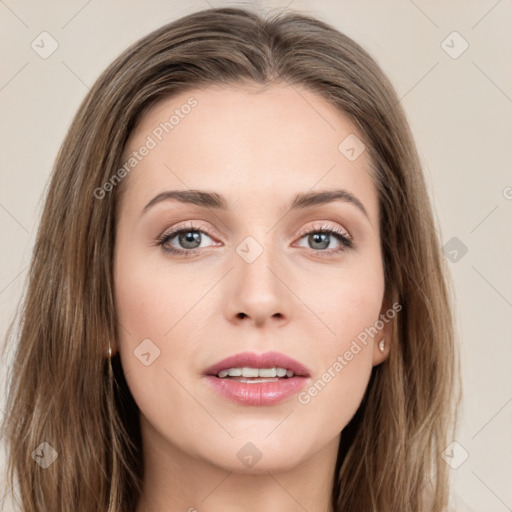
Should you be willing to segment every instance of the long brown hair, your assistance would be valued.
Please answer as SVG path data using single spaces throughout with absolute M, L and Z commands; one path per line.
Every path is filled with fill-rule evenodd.
M 352 118 L 362 133 L 373 166 L 369 170 L 378 192 L 387 301 L 401 303 L 402 309 L 394 319 L 390 358 L 374 368 L 360 408 L 342 433 L 332 497 L 334 512 L 440 512 L 448 503 L 448 469 L 441 456 L 456 428 L 458 368 L 452 321 L 452 291 L 420 162 L 407 122 L 394 89 L 380 68 L 361 46 L 327 24 L 308 15 L 291 11 L 264 17 L 244 8 L 218 8 L 197 12 L 159 28 L 127 49 L 103 72 L 79 108 L 56 159 L 35 244 L 26 293 L 18 317 L 8 332 L 17 339 L 14 363 L 9 372 L 9 390 L 3 429 L 8 448 L 8 477 L 13 487 L 16 474 L 24 512 L 133 511 L 141 489 L 142 461 L 138 411 L 128 389 L 117 355 L 108 365 L 109 340 L 116 339 L 118 327 L 113 289 L 113 250 L 115 241 L 116 209 L 123 182 L 99 191 L 118 172 L 125 143 L 145 112 L 160 99 L 191 89 L 213 85 L 266 85 L 283 81 L 308 87 Z M 45 468 L 35 462 L 34 450 L 58 458 Z

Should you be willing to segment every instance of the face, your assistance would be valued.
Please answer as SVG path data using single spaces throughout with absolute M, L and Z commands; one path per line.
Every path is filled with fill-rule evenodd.
M 179 449 L 188 456 L 233 471 L 268 471 L 295 466 L 337 443 L 341 432 L 359 407 L 373 367 L 388 355 L 378 349 L 378 341 L 389 336 L 388 323 L 377 322 L 388 306 L 384 301 L 384 278 L 380 245 L 378 196 L 369 174 L 369 157 L 354 137 L 363 138 L 351 120 L 318 95 L 298 86 L 275 84 L 264 89 L 214 87 L 186 92 L 160 102 L 146 114 L 126 145 L 123 163 L 132 158 L 119 208 L 115 248 L 114 275 L 120 337 L 114 350 L 119 350 L 127 382 L 140 411 L 144 447 L 158 446 L 162 453 Z M 204 375 L 207 369 L 224 358 L 246 352 L 257 355 L 276 351 L 305 366 L 308 376 L 256 383 Z M 208 191 L 221 205 L 206 200 L 187 202 L 168 191 Z M 328 201 L 295 200 L 302 195 L 344 191 Z M 252 468 L 242 462 L 240 449 L 262 456 Z M 249 398 L 234 398 L 218 391 L 221 387 Z

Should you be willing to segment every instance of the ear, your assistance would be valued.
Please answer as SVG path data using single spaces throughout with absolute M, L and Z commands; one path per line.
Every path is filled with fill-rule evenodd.
M 382 306 L 376 326 L 380 328 L 378 333 L 373 338 L 373 351 L 372 362 L 373 366 L 379 365 L 387 359 L 389 355 L 391 346 L 392 335 L 394 319 L 396 313 L 392 307 L 389 300 L 385 298 L 383 301 Z M 380 350 L 382 346 L 384 350 Z

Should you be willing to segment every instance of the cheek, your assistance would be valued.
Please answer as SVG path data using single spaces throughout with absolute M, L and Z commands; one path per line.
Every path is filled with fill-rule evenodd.
M 365 352 L 370 352 L 369 347 L 365 347 L 350 361 L 342 361 L 337 359 L 339 354 L 333 354 L 331 364 L 326 367 L 324 372 L 317 376 L 298 396 L 299 408 L 295 417 L 309 425 L 310 435 L 313 439 L 332 439 L 345 428 L 359 408 L 368 385 L 372 369 L 371 358 Z
M 193 290 L 194 282 L 184 282 L 184 272 L 179 270 L 170 273 L 167 267 L 155 263 L 155 259 L 150 257 L 142 251 L 130 250 L 129 245 L 126 251 L 119 250 L 119 254 L 116 258 L 115 273 L 115 294 L 117 315 L 120 325 L 121 345 L 139 343 L 145 338 L 164 340 L 166 334 L 171 330 L 177 319 L 186 312 L 186 306 L 193 298 L 193 293 L 182 293 L 187 289 Z
M 315 357 L 318 361 L 313 382 L 297 398 L 304 409 L 304 413 L 323 419 L 332 431 L 343 429 L 358 409 L 368 384 L 373 365 L 373 338 L 379 339 L 379 331 L 376 327 L 381 309 L 384 290 L 382 269 L 376 264 L 354 272 L 344 272 L 337 279 L 316 281 L 316 285 L 309 283 L 309 290 L 303 289 L 301 293 L 310 298 L 312 308 L 324 324 L 315 337 Z M 309 337 L 314 336 L 314 332 L 310 330 Z
M 193 306 L 194 293 L 179 293 L 186 288 L 177 275 L 175 280 L 170 275 L 162 276 L 162 269 L 154 268 L 149 258 L 138 257 L 136 253 L 129 256 L 127 252 L 117 262 L 115 274 L 115 287 L 116 305 L 119 327 L 119 349 L 123 371 L 130 391 L 142 414 L 164 430 L 169 429 L 168 418 L 176 414 L 184 414 L 191 406 L 191 398 L 183 391 L 180 384 L 188 388 L 183 375 L 178 373 L 183 365 L 176 362 L 193 360 L 193 346 L 186 337 L 186 313 Z
M 373 327 L 379 318 L 384 292 L 384 283 L 383 270 L 376 260 L 348 266 L 341 266 L 333 272 L 325 273 L 315 273 L 313 278 L 297 276 L 294 287 L 300 297 L 307 297 L 307 305 L 312 313 L 309 322 L 304 321 L 310 339 L 315 339 L 318 354 L 327 366 L 332 362 L 333 357 L 349 349 L 352 341 L 357 338 L 361 343 L 362 348 L 371 341 L 373 336 L 378 336 Z M 364 358 L 371 358 L 371 350 L 364 352 Z
M 174 311 L 179 302 L 176 292 L 172 286 L 166 285 L 153 274 L 140 271 L 136 268 L 132 268 L 129 274 L 120 277 L 116 284 L 116 305 L 119 322 L 132 337 L 135 342 L 140 336 L 160 338 L 171 326 L 171 319 L 168 312 Z
M 162 385 L 162 380 L 158 381 L 157 376 L 162 374 L 165 367 L 166 349 L 166 333 L 171 330 L 177 318 L 169 313 L 180 310 L 179 296 L 171 282 L 161 277 L 161 269 L 157 269 L 151 264 L 151 260 L 134 250 L 130 250 L 130 245 L 122 242 L 124 237 L 120 237 L 119 251 L 116 255 L 114 270 L 116 310 L 118 320 L 119 348 L 124 373 L 136 400 L 139 391 L 146 387 L 154 391 L 147 399 L 151 400 L 158 395 L 157 391 Z

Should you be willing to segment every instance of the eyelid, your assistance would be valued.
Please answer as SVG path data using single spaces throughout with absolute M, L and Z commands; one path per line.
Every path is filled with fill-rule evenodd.
M 307 227 L 302 229 L 297 236 L 301 237 L 308 234 L 313 231 L 319 231 L 331 229 L 334 231 L 338 231 L 344 234 L 348 238 L 353 241 L 354 237 L 350 234 L 348 230 L 335 224 L 328 223 L 331 221 L 316 221 L 316 223 Z
M 203 232 L 212 238 L 214 236 L 212 231 L 209 227 L 201 225 L 195 221 L 186 221 L 190 224 L 187 225 L 178 223 L 177 225 L 165 230 L 158 238 L 159 241 L 171 235 L 177 234 L 181 231 L 187 230 L 194 231 L 199 231 Z

